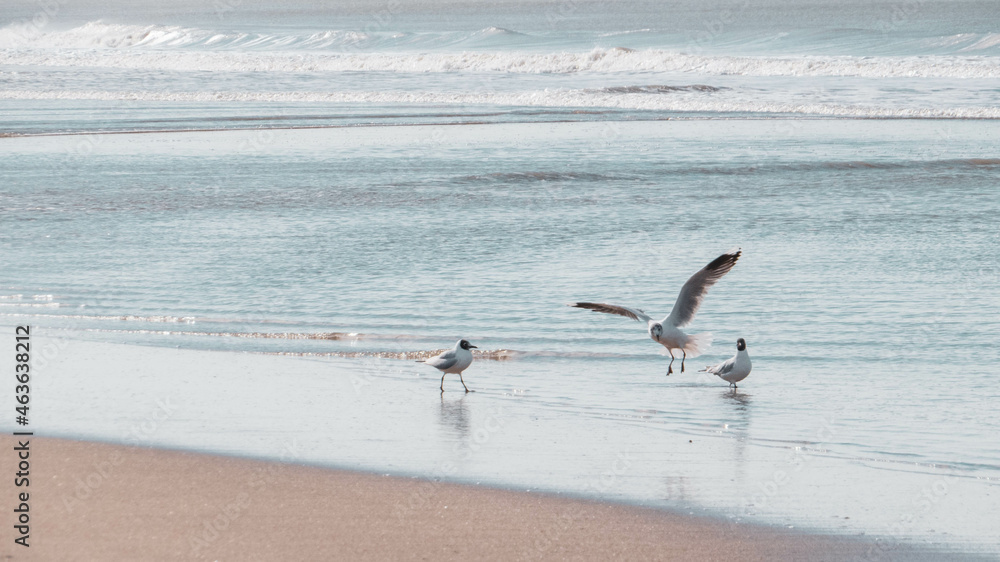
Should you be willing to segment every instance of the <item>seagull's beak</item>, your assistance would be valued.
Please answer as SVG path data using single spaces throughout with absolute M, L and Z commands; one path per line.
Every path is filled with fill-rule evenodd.
M 469 347 L 469 348 L 473 348 L 478 349 L 478 347 L 470 344 Z

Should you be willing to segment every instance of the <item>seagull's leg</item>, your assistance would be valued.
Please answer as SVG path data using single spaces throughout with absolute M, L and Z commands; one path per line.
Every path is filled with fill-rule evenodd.
M 445 377 L 447 373 L 443 373 L 442 375 L 440 389 L 443 394 L 443 382 Z
M 462 377 L 462 373 L 459 373 L 460 379 L 462 383 L 465 388 L 466 393 L 469 393 L 470 391 L 467 387 L 464 382 L 464 378 Z
M 683 374 L 684 370 L 684 362 L 686 359 L 686 350 L 684 349 L 682 349 L 683 356 L 682 358 L 681 371 Z
M 668 376 L 673 373 L 672 368 L 672 363 L 674 362 L 675 358 L 671 349 L 668 348 L 668 352 L 670 353 L 671 357 L 671 361 L 669 365 L 668 364 L 668 369 L 667 376 Z

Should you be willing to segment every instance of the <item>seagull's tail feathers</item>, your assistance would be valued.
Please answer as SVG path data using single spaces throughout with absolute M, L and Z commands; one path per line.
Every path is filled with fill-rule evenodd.
M 717 376 L 722 377 L 720 373 L 715 370 L 717 366 L 713 365 L 710 365 L 696 372 L 703 372 Z
M 713 341 L 713 337 L 711 333 L 702 333 L 700 334 L 689 335 L 687 342 L 683 348 L 688 357 L 696 357 L 702 354 L 710 348 Z

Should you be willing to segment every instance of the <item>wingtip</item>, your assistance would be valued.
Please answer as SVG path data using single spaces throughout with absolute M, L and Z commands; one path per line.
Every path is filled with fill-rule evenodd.
M 724 273 L 729 271 L 738 261 L 741 255 L 741 250 L 738 249 L 735 253 L 731 251 L 721 255 L 710 262 L 705 268 L 705 270 L 712 271 L 722 271 Z
M 732 267 L 738 262 L 742 255 L 742 249 L 738 247 L 731 249 L 721 256 L 714 262 L 716 265 Z

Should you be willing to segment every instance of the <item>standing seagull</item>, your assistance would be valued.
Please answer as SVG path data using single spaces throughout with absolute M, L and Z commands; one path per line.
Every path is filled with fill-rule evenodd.
M 675 359 L 674 350 L 679 350 L 683 352 L 681 372 L 684 372 L 684 361 L 689 353 L 694 357 L 698 356 L 711 345 L 712 337 L 709 333 L 688 335 L 679 329 L 690 323 L 694 317 L 708 289 L 732 269 L 741 255 L 741 249 L 721 255 L 691 277 L 683 286 L 669 315 L 659 322 L 654 321 L 640 309 L 601 303 L 579 302 L 568 306 L 590 309 L 594 311 L 619 315 L 639 321 L 646 321 L 649 335 L 655 341 L 666 347 L 671 356 L 671 362 L 668 368 L 667 376 L 672 373 L 672 364 Z
M 737 352 L 735 356 L 723 362 L 713 366 L 708 366 L 700 372 L 713 373 L 728 382 L 734 389 L 737 388 L 736 383 L 745 379 L 749 374 L 753 365 L 746 350 L 746 341 L 742 338 L 737 339 Z
M 443 393 L 443 382 L 446 374 L 451 373 L 458 373 L 461 381 L 466 392 L 470 392 L 464 382 L 461 373 L 471 365 L 473 358 L 470 348 L 475 349 L 479 349 L 464 339 L 460 339 L 453 348 L 433 357 L 424 360 L 416 361 L 428 364 L 443 372 L 440 386 Z

